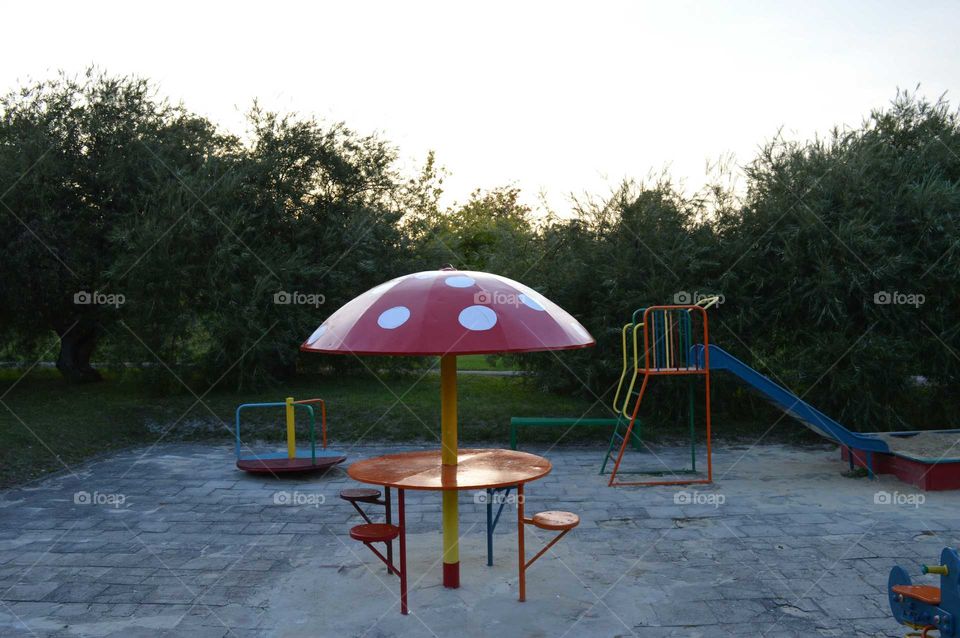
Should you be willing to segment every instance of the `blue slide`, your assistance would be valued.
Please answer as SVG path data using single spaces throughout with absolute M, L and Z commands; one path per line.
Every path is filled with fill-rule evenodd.
M 732 373 L 779 408 L 822 436 L 848 448 L 870 452 L 878 452 L 891 453 L 890 448 L 886 441 L 873 435 L 856 433 L 851 431 L 807 403 L 793 393 L 779 385 L 716 345 L 708 345 L 710 370 L 725 370 Z M 704 345 L 694 345 L 692 354 L 700 367 L 704 366 Z

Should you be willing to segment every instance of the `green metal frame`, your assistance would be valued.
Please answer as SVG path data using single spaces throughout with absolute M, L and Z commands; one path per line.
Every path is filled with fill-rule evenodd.
M 611 460 L 611 455 L 615 449 L 619 450 L 620 445 L 623 440 L 623 435 L 619 433 L 621 426 L 626 427 L 630 421 L 618 416 L 616 426 L 599 472 L 600 475 L 604 475 L 607 464 Z M 637 418 L 634 430 L 631 434 L 631 442 L 635 450 L 640 451 L 643 443 L 641 433 L 643 424 L 641 420 Z
M 615 426 L 614 435 L 619 426 L 622 418 L 552 418 L 526 417 L 512 417 L 510 424 L 510 448 L 516 451 L 518 444 L 518 427 L 564 427 L 587 426 Z M 638 434 L 634 434 L 631 438 L 635 449 L 640 451 L 642 442 Z

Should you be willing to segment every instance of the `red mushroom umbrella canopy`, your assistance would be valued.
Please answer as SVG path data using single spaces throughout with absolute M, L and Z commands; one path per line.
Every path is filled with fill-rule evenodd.
M 595 341 L 579 322 L 561 308 L 527 286 L 502 276 L 481 272 L 447 269 L 421 272 L 396 278 L 361 294 L 331 315 L 301 346 L 302 351 L 372 355 L 454 355 L 570 349 L 592 346 Z

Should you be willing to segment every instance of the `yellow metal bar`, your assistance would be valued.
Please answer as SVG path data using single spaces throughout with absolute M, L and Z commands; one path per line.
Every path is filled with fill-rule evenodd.
M 285 400 L 286 423 L 287 433 L 287 446 L 288 458 L 294 459 L 296 455 L 295 420 L 294 397 L 287 397 Z
M 457 364 L 455 355 L 443 355 L 441 359 L 441 442 L 442 450 L 441 455 L 442 465 L 457 465 Z
M 441 461 L 444 466 L 456 466 L 458 459 L 457 420 L 457 368 L 456 355 L 443 355 L 441 359 Z M 458 493 L 454 491 L 444 491 L 442 498 L 443 563 L 452 566 L 444 569 L 444 584 L 449 587 L 457 587 L 459 583 L 459 573 L 455 578 L 448 576 L 450 570 L 458 569 L 459 558 L 458 527 Z
M 627 335 L 627 332 L 632 324 L 625 324 L 622 329 L 621 334 L 622 356 L 622 371 L 613 402 L 613 408 L 614 412 L 619 412 L 619 396 L 624 384 L 628 369 Z
M 443 539 L 443 562 L 447 564 L 454 564 L 459 563 L 458 520 L 458 495 L 457 491 L 450 490 L 442 492 L 442 506 L 443 510 L 442 517 Z
M 638 331 L 645 325 L 642 322 L 634 326 L 632 338 L 633 338 L 633 367 L 634 369 L 630 384 L 624 399 L 622 407 L 619 410 L 625 417 L 630 418 L 632 413 L 629 410 L 629 404 L 638 374 L 639 369 L 637 335 Z

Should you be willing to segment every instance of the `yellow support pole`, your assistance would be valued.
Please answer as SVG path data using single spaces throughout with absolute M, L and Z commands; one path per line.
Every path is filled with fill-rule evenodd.
M 294 459 L 296 455 L 295 420 L 294 397 L 286 397 L 285 404 L 287 436 L 287 450 L 289 459 Z
M 441 460 L 445 470 L 455 472 L 458 460 L 457 419 L 457 368 L 456 355 L 443 355 L 441 359 Z M 455 588 L 459 586 L 458 491 L 452 490 L 442 492 L 443 568 L 443 581 L 445 587 Z

